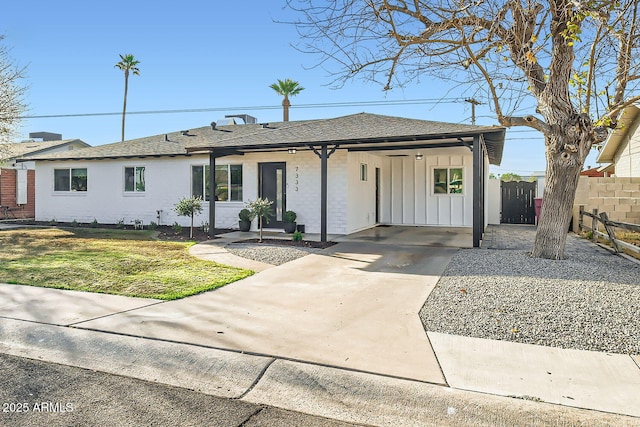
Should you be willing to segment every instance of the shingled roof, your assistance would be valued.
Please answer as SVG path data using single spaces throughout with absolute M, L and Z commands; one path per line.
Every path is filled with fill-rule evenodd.
M 87 147 L 90 145 L 79 139 L 65 139 L 67 140 L 44 141 L 29 141 L 18 143 L 1 144 L 0 152 L 3 156 L 10 159 L 19 158 L 25 156 L 36 155 L 44 151 L 60 148 L 72 145 L 81 145 Z
M 377 149 L 382 147 L 399 146 L 409 148 L 419 145 L 423 147 L 444 142 L 460 145 L 469 145 L 474 136 L 483 135 L 491 164 L 500 164 L 505 133 L 504 127 L 464 125 L 361 113 L 337 118 L 260 124 L 231 125 L 215 127 L 211 126 L 159 135 L 68 152 L 39 157 L 38 160 L 98 159 L 157 156 L 179 156 L 199 152 L 234 150 L 241 152 L 264 151 L 294 147 L 305 147 L 310 145 L 339 144 L 341 148 Z

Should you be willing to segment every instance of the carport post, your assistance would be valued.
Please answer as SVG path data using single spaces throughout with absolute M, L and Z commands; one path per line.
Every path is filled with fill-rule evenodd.
M 328 157 L 327 150 L 327 145 L 325 144 L 321 146 L 321 152 L 320 156 L 321 162 L 321 238 L 321 242 L 327 242 L 327 161 Z
M 482 148 L 483 142 L 482 135 L 475 135 L 473 141 L 473 200 L 472 204 L 473 208 L 473 247 L 480 247 L 480 243 L 482 239 L 484 230 L 484 157 L 483 155 L 484 151 Z
M 212 149 L 209 156 L 209 172 L 210 170 L 209 179 L 209 230 L 208 232 L 209 238 L 213 239 L 215 232 L 215 176 L 216 158 L 215 154 Z M 206 192 L 205 195 L 206 198 Z

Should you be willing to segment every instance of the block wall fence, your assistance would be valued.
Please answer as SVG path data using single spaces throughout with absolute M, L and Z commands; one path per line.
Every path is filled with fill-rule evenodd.
M 577 226 L 579 206 L 583 205 L 585 210 L 590 212 L 594 209 L 598 209 L 599 212 L 606 212 L 610 220 L 635 224 L 640 224 L 640 177 L 603 177 L 599 178 L 581 177 L 577 189 L 573 212 L 574 230 L 577 230 Z

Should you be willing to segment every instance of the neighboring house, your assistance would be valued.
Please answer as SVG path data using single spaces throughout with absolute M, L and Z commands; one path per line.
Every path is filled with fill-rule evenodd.
M 616 177 L 640 177 L 640 105 L 631 105 L 625 109 L 617 127 L 608 137 L 597 159 L 597 162 L 607 164 L 599 169 L 610 174 L 615 174 Z
M 595 171 L 591 170 L 588 176 L 584 171 L 579 181 L 573 208 L 574 230 L 578 230 L 579 212 L 580 207 L 589 212 L 596 210 L 601 213 L 606 212 L 609 219 L 621 222 L 640 224 L 640 105 L 631 105 L 624 110 L 617 127 L 608 137 L 601 149 L 596 162 L 604 164 Z
M 35 218 L 35 162 L 24 160 L 33 155 L 45 155 L 77 149 L 89 147 L 86 143 L 78 139 L 61 140 L 62 135 L 43 132 L 29 134 L 31 138 L 45 139 L 41 141 L 30 140 L 19 143 L 0 144 L 0 219 Z M 53 136 L 54 140 L 50 140 Z
M 196 220 L 196 224 L 207 222 L 218 228 L 237 228 L 239 212 L 247 202 L 263 196 L 274 202 L 274 217 L 266 227 L 281 228 L 283 211 L 294 210 L 307 232 L 318 233 L 325 239 L 327 234 L 348 234 L 380 224 L 474 227 L 474 245 L 479 245 L 485 227 L 488 208 L 485 198 L 489 163 L 498 165 L 501 161 L 505 132 L 504 128 L 443 123 L 361 113 L 338 118 L 274 123 L 216 125 L 78 150 L 36 157 L 36 219 L 108 223 L 141 221 L 169 225 L 175 222 L 187 225 L 190 219 L 178 216 L 172 209 L 180 198 L 193 195 L 205 198 L 204 211 Z
M 580 172 L 580 176 L 585 176 L 593 178 L 599 177 L 603 177 L 607 176 L 607 172 L 606 172 L 599 167 L 595 167 L 593 168 L 589 166 L 587 166 L 587 168 Z

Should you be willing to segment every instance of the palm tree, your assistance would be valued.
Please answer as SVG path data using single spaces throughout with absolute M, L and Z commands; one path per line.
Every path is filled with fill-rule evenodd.
M 125 77 L 124 98 L 122 118 L 122 132 L 121 139 L 124 143 L 125 135 L 125 120 L 127 100 L 129 74 L 139 75 L 140 71 L 136 66 L 141 62 L 134 58 L 134 54 L 128 54 L 124 55 L 120 54 L 121 61 L 116 64 L 115 67 L 123 71 Z
M 290 105 L 289 96 L 294 96 L 300 93 L 304 88 L 300 86 L 298 82 L 288 78 L 283 81 L 278 79 L 278 82 L 270 85 L 269 87 L 276 91 L 280 95 L 285 96 L 282 102 L 283 110 L 283 121 L 287 122 L 289 119 L 289 109 Z

